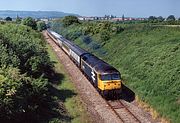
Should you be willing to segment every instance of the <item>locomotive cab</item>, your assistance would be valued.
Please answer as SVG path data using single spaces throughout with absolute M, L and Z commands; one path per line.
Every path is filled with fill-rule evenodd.
M 106 63 L 106 62 L 103 61 L 99 64 L 98 64 L 94 67 L 98 74 L 98 87 L 102 95 L 106 97 L 106 96 L 110 95 L 109 96 L 119 95 L 122 91 L 122 85 L 121 76 L 118 70 Z
M 113 73 L 111 74 L 99 74 L 99 78 L 98 76 L 99 81 L 98 85 L 101 90 L 107 90 L 105 91 L 112 90 L 121 89 L 121 78 L 119 73 Z

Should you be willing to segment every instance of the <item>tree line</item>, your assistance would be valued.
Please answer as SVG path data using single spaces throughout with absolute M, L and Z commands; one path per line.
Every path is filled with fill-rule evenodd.
M 148 21 L 152 22 L 153 23 L 161 22 L 165 21 L 170 22 L 175 22 L 176 20 L 175 16 L 174 15 L 170 15 L 166 18 L 161 17 L 163 16 L 155 17 L 157 16 L 149 16 Z M 179 19 L 176 21 L 180 21 L 180 17 Z
M 47 29 L 47 26 L 44 21 L 42 21 L 36 20 L 31 17 L 28 17 L 23 19 L 18 16 L 17 17 L 15 20 L 15 23 L 19 24 L 23 24 L 28 26 L 35 30 L 41 31 Z M 11 22 L 12 20 L 12 18 L 10 17 L 6 17 L 5 20 L 7 22 Z

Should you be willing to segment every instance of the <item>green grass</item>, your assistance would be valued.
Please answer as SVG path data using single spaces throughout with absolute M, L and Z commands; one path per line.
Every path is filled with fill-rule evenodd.
M 151 105 L 151 107 L 158 111 L 161 116 L 168 118 L 172 122 L 176 123 L 180 123 L 180 74 L 180 28 L 162 27 L 156 27 L 148 25 L 135 24 L 133 25 L 126 25 L 124 31 L 117 34 L 113 34 L 108 41 L 103 41 L 99 39 L 99 34 L 90 34 L 92 40 L 90 44 L 85 43 L 82 39 L 83 35 L 81 35 L 74 40 L 76 44 L 92 52 L 109 63 L 115 67 L 120 71 L 125 82 L 140 98 L 143 101 Z M 73 25 L 68 28 L 62 30 L 62 35 L 70 35 L 70 38 L 82 29 L 82 25 L 77 26 Z M 101 47 L 99 48 L 93 48 L 92 44 L 95 45 L 100 43 Z
M 61 77 L 62 79 L 58 81 L 56 87 L 57 85 L 58 90 L 62 91 L 62 95 L 64 97 L 63 100 L 59 100 L 62 101 L 65 107 L 64 111 L 65 110 L 67 110 L 68 116 L 69 114 L 71 118 L 70 120 L 68 119 L 64 121 L 61 121 L 61 119 L 57 119 L 57 118 L 52 119 L 51 123 L 65 122 L 80 123 L 87 123 L 91 121 L 89 119 L 87 113 L 84 109 L 82 102 L 80 101 L 80 97 L 78 96 L 75 88 L 73 83 L 71 81 L 64 69 L 63 65 L 61 64 L 60 63 L 57 57 L 51 47 L 48 44 L 47 49 L 47 50 L 52 61 L 55 63 L 54 66 L 55 71 L 63 77 Z M 61 90 L 65 90 L 63 91 Z

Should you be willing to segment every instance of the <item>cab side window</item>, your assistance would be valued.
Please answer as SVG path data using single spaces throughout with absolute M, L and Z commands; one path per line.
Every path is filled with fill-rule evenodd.
M 87 59 L 86 55 L 85 57 L 84 55 L 83 60 L 86 61 Z

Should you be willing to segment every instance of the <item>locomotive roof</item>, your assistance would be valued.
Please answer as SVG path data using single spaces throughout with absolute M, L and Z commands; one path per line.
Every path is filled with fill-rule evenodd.
M 69 46 L 71 50 L 75 52 L 78 56 L 80 56 L 86 53 L 88 53 L 88 52 L 76 45 L 71 41 L 64 38 L 59 39 L 61 40 Z
M 63 43 L 67 45 L 70 49 L 72 48 L 74 44 L 68 40 L 64 38 L 61 38 L 60 41 L 62 39 Z
M 118 73 L 120 72 L 113 67 L 107 63 L 97 57 L 92 54 L 85 54 L 83 57 L 83 58 L 86 62 L 87 63 L 99 73 L 103 74 L 107 74 Z
M 115 74 L 115 73 L 119 74 L 119 71 L 107 63 L 101 60 L 101 62 L 99 62 L 95 65 L 94 69 L 98 72 L 102 74 Z
M 79 56 L 84 55 L 82 54 L 88 53 L 88 52 L 76 45 L 73 45 L 73 47 L 71 47 L 71 51 L 72 50 Z
M 57 38 L 60 38 L 63 37 L 59 34 L 51 30 L 50 29 L 50 33 L 53 35 Z

